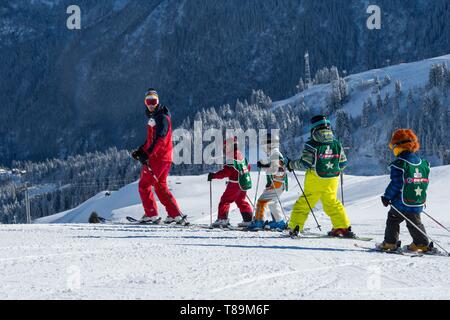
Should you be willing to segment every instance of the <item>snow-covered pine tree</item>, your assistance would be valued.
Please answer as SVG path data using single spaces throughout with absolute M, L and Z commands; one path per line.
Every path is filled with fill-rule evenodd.
M 341 105 L 347 101 L 349 97 L 349 93 L 347 81 L 343 78 L 341 78 L 337 81 L 339 82 L 339 87 L 341 98 Z
M 383 102 L 383 107 L 384 113 L 388 112 L 390 108 L 391 100 L 389 92 L 386 92 L 385 95 Z
M 383 111 L 383 102 L 382 100 L 380 91 L 379 90 L 376 96 L 376 110 L 378 115 L 382 115 Z
M 263 91 L 261 90 L 252 90 L 251 99 L 250 97 L 251 104 L 257 105 L 260 107 L 266 108 L 270 108 L 272 105 L 272 101 L 270 97 L 265 95 Z
M 414 112 L 415 108 L 415 102 L 412 90 L 411 88 L 408 93 L 408 95 L 406 105 L 406 126 L 409 128 L 413 127 L 412 126 L 412 117 L 413 117 L 412 113 Z
M 340 108 L 342 100 L 341 91 L 340 87 L 339 80 L 333 80 L 331 84 L 331 91 L 328 98 L 328 107 L 331 113 Z
M 393 117 L 395 117 L 399 115 L 400 111 L 400 98 L 401 97 L 397 96 L 397 92 L 396 95 L 394 97 L 392 104 L 392 113 Z
M 336 111 L 336 116 L 335 133 L 338 138 L 345 147 L 350 147 L 350 149 L 353 145 L 352 135 L 351 130 L 351 124 L 348 113 L 344 109 L 340 109 Z
M 445 68 L 445 85 L 447 89 L 450 89 L 450 69 L 446 63 Z
M 366 101 L 365 101 L 362 108 L 361 122 L 361 126 L 362 128 L 366 128 L 369 127 L 370 121 L 370 116 L 371 112 L 369 103 Z
M 440 87 L 444 85 L 445 73 L 445 69 L 443 64 L 433 64 L 430 69 L 429 76 L 429 80 L 428 84 L 430 88 L 436 87 Z
M 402 84 L 400 80 L 397 80 L 395 83 L 395 92 L 397 97 L 400 97 L 402 94 Z
M 383 86 L 380 81 L 378 76 L 376 75 L 374 78 L 374 82 L 372 90 L 372 94 L 376 94 L 379 93 Z
M 314 82 L 316 83 L 314 84 L 325 84 L 330 83 L 330 70 L 327 68 L 329 67 L 324 67 L 316 72 L 315 78 Z
M 305 68 L 305 88 L 307 89 L 311 87 L 312 85 L 311 71 L 310 66 L 309 53 L 307 50 L 304 56 Z
M 296 87 L 297 91 L 297 93 L 300 93 L 304 91 L 305 89 L 305 85 L 303 79 L 304 78 L 300 78 L 299 82 Z
M 330 80 L 331 82 L 336 81 L 338 81 L 340 78 L 338 68 L 336 66 L 332 66 L 330 70 Z

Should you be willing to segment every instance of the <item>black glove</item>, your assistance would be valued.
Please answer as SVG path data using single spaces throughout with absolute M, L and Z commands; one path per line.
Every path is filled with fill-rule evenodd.
M 381 196 L 381 200 L 384 206 L 387 207 L 391 204 L 391 201 L 385 197 L 383 196 Z
M 137 161 L 139 160 L 140 150 L 140 149 L 136 150 L 131 153 L 132 158 Z
M 208 182 L 213 180 L 213 177 L 214 173 L 209 173 L 208 176 Z
M 142 148 L 142 147 L 137 150 L 136 150 L 132 153 L 132 157 L 136 160 L 140 162 L 144 165 L 147 164 L 148 158 L 148 156 Z
M 260 161 L 257 162 L 257 167 L 260 168 L 270 168 L 271 165 L 269 164 L 264 164 Z

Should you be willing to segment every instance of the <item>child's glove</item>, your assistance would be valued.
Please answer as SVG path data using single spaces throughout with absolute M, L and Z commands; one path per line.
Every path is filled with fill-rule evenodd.
M 212 181 L 213 179 L 214 173 L 209 173 L 208 176 L 208 182 Z
M 391 201 L 385 197 L 383 196 L 381 196 L 381 200 L 384 206 L 387 207 L 391 204 Z
M 270 168 L 271 165 L 269 164 L 264 164 L 260 161 L 257 162 L 257 167 L 260 168 Z

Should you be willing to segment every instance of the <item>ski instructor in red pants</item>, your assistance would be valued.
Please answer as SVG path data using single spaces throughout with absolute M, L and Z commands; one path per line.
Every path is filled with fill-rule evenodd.
M 145 213 L 141 220 L 142 223 L 158 223 L 162 220 L 158 215 L 157 205 L 152 191 L 153 187 L 161 203 L 165 206 L 168 215 L 164 223 L 169 224 L 174 223 L 184 225 L 188 224 L 186 216 L 182 214 L 176 201 L 169 189 L 167 183 L 167 178 L 169 174 L 173 160 L 172 124 L 170 114 L 168 108 L 160 104 L 159 97 L 157 91 L 153 89 L 149 89 L 145 97 L 146 113 L 149 120 L 147 127 L 147 139 L 144 145 L 132 153 L 132 157 L 142 163 L 141 175 L 139 185 L 139 191 Z

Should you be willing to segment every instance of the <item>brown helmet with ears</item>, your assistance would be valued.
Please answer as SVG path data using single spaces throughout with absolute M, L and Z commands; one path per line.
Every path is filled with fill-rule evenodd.
M 393 133 L 389 146 L 391 150 L 393 150 L 397 148 L 401 148 L 407 151 L 415 153 L 416 152 L 420 149 L 420 144 L 418 138 L 412 129 L 398 129 Z

